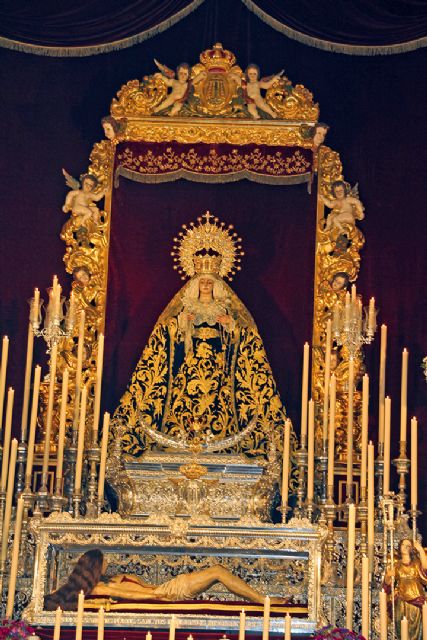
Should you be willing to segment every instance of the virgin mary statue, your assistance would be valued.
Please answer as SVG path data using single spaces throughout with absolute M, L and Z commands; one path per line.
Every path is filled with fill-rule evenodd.
M 236 270 L 240 270 L 241 240 L 232 229 L 207 213 L 195 224 L 183 225 L 172 254 L 183 277 L 189 276 L 190 280 L 181 288 L 160 316 L 143 351 L 129 384 L 114 415 L 114 422 L 121 425 L 123 451 L 138 457 L 148 447 L 143 425 L 175 437 L 194 420 L 202 421 L 219 440 L 241 431 L 257 415 L 256 428 L 235 449 L 252 456 L 266 456 L 269 438 L 275 434 L 280 437 L 285 419 L 285 413 L 258 329 L 250 313 L 223 278 L 233 276 Z

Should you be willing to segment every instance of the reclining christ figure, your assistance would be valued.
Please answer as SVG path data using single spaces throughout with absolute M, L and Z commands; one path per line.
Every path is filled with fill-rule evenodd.
M 82 590 L 86 596 L 104 596 L 134 601 L 155 600 L 170 602 L 194 598 L 217 583 L 223 584 L 229 591 L 238 596 L 256 603 L 263 603 L 265 597 L 221 565 L 215 565 L 211 567 L 189 573 L 182 574 L 160 585 L 151 585 L 143 581 L 137 575 L 125 574 L 115 576 L 107 582 L 100 580 L 106 570 L 107 564 L 102 552 L 98 549 L 93 549 L 83 554 L 77 562 L 66 583 L 53 593 L 45 596 L 45 610 L 54 610 L 59 606 L 64 610 L 77 610 L 78 593 Z M 285 598 L 271 598 L 271 604 L 286 604 L 289 600 Z

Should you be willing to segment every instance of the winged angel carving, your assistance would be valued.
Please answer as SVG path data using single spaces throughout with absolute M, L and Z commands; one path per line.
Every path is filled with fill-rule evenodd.
M 81 176 L 80 181 L 71 176 L 65 169 L 61 169 L 65 178 L 66 184 L 71 190 L 67 194 L 65 202 L 62 208 L 65 213 L 71 212 L 73 222 L 76 227 L 85 227 L 91 220 L 98 224 L 100 217 L 100 212 L 95 203 L 103 199 L 105 195 L 105 190 L 95 192 L 99 184 L 97 178 L 92 174 L 85 174 Z

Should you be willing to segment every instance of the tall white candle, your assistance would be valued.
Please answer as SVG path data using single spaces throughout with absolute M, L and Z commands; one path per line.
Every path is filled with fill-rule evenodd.
M 379 597 L 380 621 L 380 640 L 387 640 L 387 595 L 383 588 L 380 592 Z
M 401 640 L 409 640 L 409 638 L 408 619 L 404 616 L 401 621 Z
M 34 452 L 34 448 L 38 411 L 38 407 L 41 373 L 41 368 L 38 364 L 35 368 L 33 387 L 33 394 L 31 411 L 29 435 L 27 449 L 27 458 L 25 476 L 26 482 L 31 480 L 32 470 L 33 470 Z
M 21 496 L 17 502 L 14 536 L 12 552 L 10 572 L 6 610 L 6 618 L 11 618 L 13 611 L 15 599 L 16 586 L 19 558 L 22 522 L 24 505 L 24 500 Z
M 362 561 L 362 605 L 361 609 L 362 619 L 362 636 L 367 640 L 369 639 L 369 572 L 369 560 L 367 556 L 363 554 Z
M 308 452 L 307 450 L 308 458 L 307 481 L 307 498 L 308 502 L 312 502 L 314 495 L 314 403 L 312 399 L 310 399 L 309 404 L 309 412 L 308 410 L 309 418 L 308 443 Z
M 172 614 L 171 619 L 169 630 L 169 640 L 175 640 L 176 624 L 176 615 L 174 614 Z
M 102 436 L 101 452 L 99 472 L 98 483 L 98 500 L 102 502 L 104 495 L 104 489 L 106 466 L 107 454 L 108 446 L 109 426 L 110 414 L 105 411 L 104 416 Z
M 347 467 L 346 472 L 347 491 L 352 492 L 353 476 L 353 431 L 354 409 L 354 359 L 350 356 L 349 365 L 348 396 L 347 432 Z
M 1 472 L 0 487 L 0 491 L 6 491 L 6 481 L 9 465 L 9 457 L 13 410 L 14 398 L 14 392 L 13 388 L 9 388 L 8 393 L 6 411 L 5 429 L 4 433 L 3 448 L 2 467 Z
M 30 389 L 32 366 L 33 357 L 34 337 L 33 329 L 31 323 L 29 323 L 28 330 L 27 344 L 26 363 L 24 379 L 24 387 L 23 402 L 21 420 L 21 441 L 24 442 L 27 436 L 28 416 L 30 393 Z
M 284 442 L 283 451 L 282 474 L 282 506 L 284 509 L 282 516 L 283 522 L 286 522 L 286 508 L 288 501 L 289 470 L 290 452 L 290 428 L 291 424 L 289 419 L 285 421 L 284 430 Z
M 406 442 L 407 436 L 407 395 L 408 373 L 408 360 L 409 354 L 406 348 L 402 351 L 402 361 L 401 384 L 401 391 L 400 434 L 400 441 Z
M 384 417 L 385 395 L 386 364 L 387 338 L 387 327 L 383 324 L 381 328 L 380 362 L 379 383 L 379 444 L 384 443 Z
M 332 374 L 331 379 L 330 402 L 329 425 L 328 448 L 328 488 L 333 487 L 334 481 L 334 468 L 335 446 L 335 422 L 336 400 L 336 378 L 335 374 Z
M 366 373 L 363 377 L 362 398 L 362 420 L 361 443 L 362 446 L 360 483 L 361 489 L 366 487 L 367 477 L 367 457 L 368 435 L 369 407 L 369 377 Z
M 285 640 L 291 640 L 291 616 L 288 611 L 285 617 Z
M 2 567 L 6 561 L 8 548 L 9 532 L 12 510 L 12 504 L 14 492 L 14 487 L 16 464 L 18 443 L 17 439 L 13 439 L 11 446 L 9 465 L 6 496 L 4 511 L 4 516 L 2 532 L 1 549 L 0 560 Z
M 263 625 L 262 640 L 269 640 L 270 622 L 270 598 L 268 595 L 264 598 L 263 619 Z
M 104 614 L 104 608 L 101 606 L 98 611 L 97 628 L 97 640 L 104 640 L 104 627 L 105 623 Z
M 375 298 L 371 296 L 369 304 L 368 323 L 368 327 L 371 332 L 373 332 L 375 328 Z
M 82 640 L 83 621 L 84 609 L 84 592 L 80 590 L 78 597 L 78 604 L 76 622 L 75 636 L 75 640 Z
M 84 385 L 81 395 L 81 407 L 78 434 L 76 466 L 75 477 L 75 493 L 78 494 L 81 490 L 81 486 L 83 462 L 85 431 L 86 408 L 87 398 L 87 387 Z
M 244 640 L 245 638 L 246 617 L 245 611 L 244 609 L 240 612 L 239 625 L 239 633 L 238 640 Z
M 384 495 L 390 492 L 390 450 L 391 428 L 391 399 L 388 397 L 385 398 L 384 423 L 384 452 L 383 491 Z
M 355 547 L 355 504 L 349 504 L 348 509 L 348 533 L 347 556 L 346 592 L 346 627 L 351 630 L 353 629 L 354 590 L 354 569 Z
M 332 343 L 331 332 L 331 319 L 328 319 L 327 322 L 326 333 L 325 356 L 324 385 L 324 393 L 323 416 L 323 427 L 322 434 L 324 443 L 327 439 L 328 429 L 328 416 L 329 394 L 330 372 L 331 347 Z
M 7 367 L 9 346 L 9 338 L 5 335 L 2 340 L 2 353 L 0 369 L 0 435 L 3 427 L 3 413 L 5 392 L 6 378 Z
M 69 373 L 68 368 L 65 368 L 63 373 L 61 397 L 60 422 L 58 436 L 58 448 L 57 455 L 56 476 L 57 480 L 62 479 L 63 475 L 63 460 L 65 440 L 65 435 L 66 417 L 68 393 Z
M 413 510 L 417 510 L 418 498 L 418 434 L 418 429 L 417 420 L 414 416 L 411 421 L 411 492 L 411 507 Z
M 51 435 L 53 415 L 55 386 L 57 362 L 58 344 L 54 343 L 52 347 L 51 353 L 49 373 L 50 377 L 49 381 L 48 404 L 47 408 L 46 427 L 44 445 L 42 473 L 43 483 L 46 482 L 48 471 L 50 451 Z
M 101 333 L 98 338 L 97 366 L 96 375 L 93 420 L 93 443 L 97 442 L 99 422 L 101 397 L 102 379 L 104 352 L 104 335 Z
M 56 610 L 55 619 L 54 632 L 53 636 L 53 640 L 60 640 L 61 629 L 62 615 L 62 610 L 59 606 Z
M 367 493 L 368 511 L 367 534 L 368 552 L 370 571 L 373 572 L 374 552 L 375 522 L 375 474 L 374 461 L 375 455 L 373 442 L 369 442 L 368 449 L 368 472 Z
M 301 407 L 301 444 L 306 444 L 307 432 L 307 422 L 308 400 L 308 390 L 309 368 L 309 356 L 310 350 L 308 342 L 304 343 L 303 360 L 303 369 L 302 384 Z
M 83 359 L 84 342 L 85 330 L 85 314 L 84 310 L 81 310 L 79 318 L 78 346 L 77 349 L 76 375 L 75 384 L 75 400 L 74 415 L 73 428 L 77 430 L 80 410 L 80 401 Z
M 425 602 L 422 607 L 422 628 L 423 632 L 422 636 L 423 640 L 427 640 L 427 602 Z

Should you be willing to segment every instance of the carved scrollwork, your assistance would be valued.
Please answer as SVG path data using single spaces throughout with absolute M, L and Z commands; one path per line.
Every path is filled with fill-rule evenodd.
M 111 106 L 111 115 L 118 118 L 129 117 L 139 117 L 149 115 L 153 113 L 155 108 L 164 100 L 167 94 L 167 87 L 161 78 L 154 76 L 147 76 L 142 83 L 135 79 L 128 82 L 121 88 L 117 94 L 117 98 L 113 99 Z
M 313 96 L 311 92 L 302 85 L 297 85 L 293 88 L 291 82 L 286 78 L 281 78 L 268 89 L 266 95 L 266 101 L 273 109 L 281 119 L 287 120 L 317 121 L 319 114 L 319 106 L 313 102 Z

